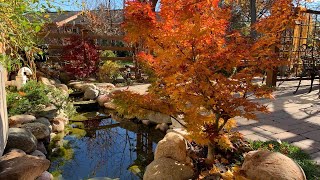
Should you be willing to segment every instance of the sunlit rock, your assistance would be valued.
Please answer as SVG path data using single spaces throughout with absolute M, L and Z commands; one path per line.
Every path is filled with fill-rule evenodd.
M 172 132 L 167 134 L 166 135 L 161 141 L 159 141 L 155 151 L 154 158 L 156 160 L 164 157 L 173 159 L 177 161 L 184 162 L 186 162 L 187 153 L 185 139 L 180 135 Z
M 155 160 L 147 166 L 145 173 L 143 177 L 144 180 L 187 180 L 192 178 L 194 173 L 192 168 L 178 161 L 168 158 L 162 157 L 162 158 Z
M 257 151 L 251 151 L 246 154 L 244 162 L 242 166 L 242 171 L 246 174 L 247 178 L 252 179 L 275 180 L 306 180 L 303 170 L 300 168 L 298 164 L 288 157 L 282 154 L 277 152 L 273 152 L 265 150 L 259 150 Z
M 11 127 L 15 126 L 19 124 L 23 124 L 31 122 L 36 120 L 36 117 L 35 117 L 31 115 L 16 115 L 9 117 L 9 126 Z
M 23 156 L 10 159 L 0 159 L 0 168 L 1 170 L 0 175 L 0 179 L 7 180 L 11 179 L 15 179 L 28 180 L 35 179 L 38 177 L 45 171 L 49 168 L 50 162 L 49 160 L 45 159 L 41 159 L 41 158 L 29 155 L 25 155 Z
M 20 127 L 28 130 L 39 140 L 39 139 L 43 139 L 49 136 L 50 135 L 50 131 L 49 127 L 43 124 L 38 122 L 33 122 L 35 123 L 30 123 L 24 124 Z

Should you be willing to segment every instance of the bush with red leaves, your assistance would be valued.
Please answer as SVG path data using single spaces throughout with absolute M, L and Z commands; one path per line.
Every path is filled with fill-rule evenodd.
M 62 57 L 65 62 L 64 70 L 70 75 L 75 77 L 78 78 L 83 78 L 88 76 L 94 72 L 96 70 L 100 55 L 94 43 L 87 39 L 76 36 L 70 38 L 68 45 L 64 46 L 63 51 L 64 52 Z

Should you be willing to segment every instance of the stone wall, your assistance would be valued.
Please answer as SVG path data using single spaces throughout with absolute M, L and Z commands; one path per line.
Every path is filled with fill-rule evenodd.
M 7 113 L 6 98 L 5 89 L 6 73 L 5 69 L 0 65 L 0 156 L 2 156 L 3 152 L 7 142 L 8 130 L 8 120 Z

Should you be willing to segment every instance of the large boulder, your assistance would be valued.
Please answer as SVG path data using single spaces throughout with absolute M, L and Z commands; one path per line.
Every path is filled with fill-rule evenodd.
M 99 95 L 99 90 L 91 88 L 92 87 L 90 87 L 86 89 L 84 93 L 84 100 L 95 100 Z
M 35 179 L 41 175 L 42 173 L 48 169 L 50 165 L 50 161 L 46 159 L 42 159 L 34 156 L 29 155 L 25 155 L 23 156 L 10 159 L 0 159 L 0 179 L 9 180 L 31 180 Z
M 52 122 L 52 131 L 55 132 L 63 132 L 65 128 L 65 124 L 64 120 L 62 120 L 58 118 L 59 119 L 54 119 Z
M 46 155 L 40 151 L 38 150 L 33 151 L 35 152 L 30 153 L 30 155 L 38 157 L 42 159 L 46 159 Z
M 282 154 L 277 152 L 273 152 L 265 150 L 259 150 L 257 151 L 251 151 L 246 154 L 244 162 L 241 169 L 245 174 L 247 178 L 252 179 L 275 180 L 306 180 L 303 170 L 293 160 L 286 156 Z
M 164 123 L 171 124 L 171 118 L 170 116 L 159 112 L 150 111 L 145 115 L 145 119 L 147 119 L 155 123 L 159 124 Z
M 168 124 L 164 123 L 160 123 L 162 124 L 157 124 L 155 128 L 156 129 L 158 129 L 164 132 L 166 132 L 169 128 Z
M 25 129 L 21 128 L 9 128 L 8 138 L 6 148 L 7 149 L 15 148 L 20 149 L 27 153 L 31 153 L 32 152 L 36 149 L 37 145 L 37 140 L 35 136 L 29 131 Z
M 37 146 L 37 148 L 36 149 L 44 154 L 47 154 L 47 151 L 43 142 L 42 141 L 38 141 Z
M 70 82 L 69 85 L 70 86 L 79 91 L 84 92 L 89 88 L 93 89 L 97 89 L 96 85 L 92 83 L 88 83 L 79 81 L 73 81 L 75 82 Z
M 97 101 L 100 106 L 104 106 L 104 104 L 111 101 L 111 97 L 110 99 L 109 95 L 105 94 L 101 95 L 100 94 L 97 98 Z
M 17 125 L 22 124 L 28 123 L 33 121 L 36 120 L 36 117 L 35 117 L 31 115 L 16 115 L 9 117 L 9 126 L 12 127 Z
M 191 167 L 170 158 L 162 158 L 155 160 L 147 166 L 145 173 L 143 177 L 144 180 L 187 180 L 192 178 L 194 173 L 192 168 Z
M 107 94 L 111 92 L 111 91 L 115 89 L 115 86 L 113 84 L 109 83 L 100 83 L 96 84 L 96 85 L 98 89 L 99 89 L 102 94 Z
M 104 103 L 104 107 L 109 110 L 115 110 L 117 106 L 112 102 L 106 102 L 108 103 Z
M 64 96 L 68 97 L 69 95 L 69 93 L 67 85 L 63 84 L 58 84 L 54 86 L 56 87 L 56 88 L 60 90 L 63 94 Z
M 39 79 L 38 77 L 39 81 L 48 86 L 53 85 L 57 84 L 56 83 L 56 81 L 55 80 L 49 79 L 45 77 L 39 77 Z
M 68 118 L 61 115 L 58 116 L 53 119 L 53 123 L 54 121 L 58 121 L 63 122 L 64 125 L 67 125 L 69 123 L 69 119 Z
M 159 141 L 155 151 L 154 159 L 156 160 L 164 157 L 173 159 L 177 161 L 184 162 L 186 162 L 187 152 L 186 148 L 186 144 L 184 138 L 180 135 L 176 133 L 171 132 L 167 134 L 166 135 L 161 141 Z
M 53 180 L 54 179 L 52 174 L 47 171 L 43 172 L 38 178 L 35 179 L 38 180 Z
M 97 86 L 92 83 L 85 83 L 80 86 L 80 91 L 81 89 L 83 93 L 84 92 L 88 89 L 93 89 L 97 90 L 98 89 Z
M 36 114 L 37 117 L 44 117 L 50 120 L 57 116 L 58 114 L 58 108 L 52 104 L 48 106 Z
M 13 159 L 13 158 L 25 156 L 26 154 L 23 150 L 17 149 L 10 149 L 8 152 L 1 157 L 1 160 L 6 160 Z
M 49 136 L 50 136 L 50 131 L 49 127 L 43 124 L 38 122 L 33 122 L 35 123 L 30 123 L 24 124 L 20 127 L 28 130 L 39 140 L 39 139 L 43 139 Z
M 41 118 L 37 118 L 34 122 L 35 122 L 41 123 L 47 126 L 50 126 L 52 124 L 50 122 L 47 118 L 43 117 L 39 117 Z
M 63 84 L 58 84 L 54 86 L 57 86 L 55 87 L 65 92 L 68 92 L 69 89 L 68 89 L 67 85 Z
M 82 91 L 81 86 L 82 88 L 83 84 L 82 82 L 73 82 L 69 83 L 69 85 L 70 86 L 79 91 Z

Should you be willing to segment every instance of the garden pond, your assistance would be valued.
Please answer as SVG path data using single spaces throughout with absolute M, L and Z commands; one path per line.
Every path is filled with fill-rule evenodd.
M 142 179 L 145 168 L 153 159 L 153 155 L 157 142 L 162 139 L 165 134 L 159 130 L 155 130 L 154 127 L 150 127 L 127 120 L 116 121 L 110 117 L 105 117 L 101 118 L 101 114 L 99 114 L 100 118 L 83 121 L 70 121 L 71 128 L 66 136 L 54 137 L 51 143 L 52 152 L 50 156 L 51 166 L 49 170 L 53 175 L 59 179 L 77 180 L 82 179 L 122 179 L 129 180 Z M 59 148 L 56 147 L 60 144 Z

